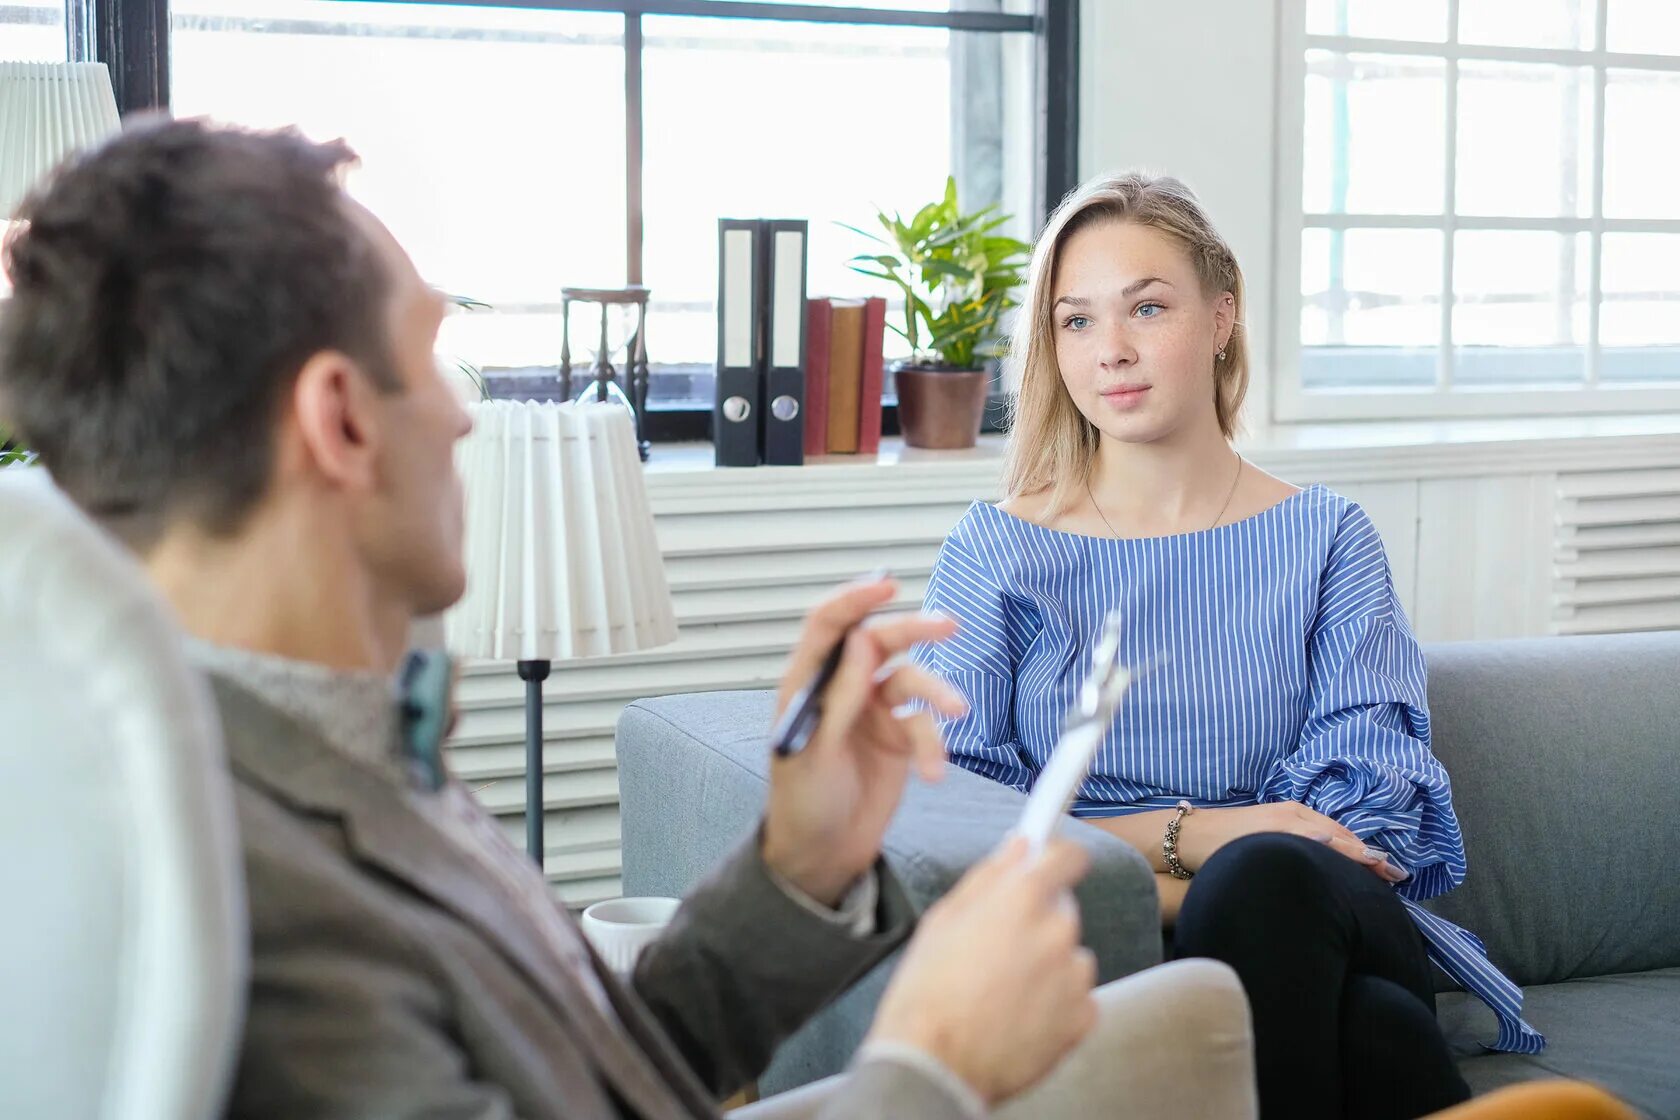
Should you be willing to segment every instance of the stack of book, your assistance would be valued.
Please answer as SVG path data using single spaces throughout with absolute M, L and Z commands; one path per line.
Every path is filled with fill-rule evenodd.
M 885 299 L 840 299 L 815 297 L 807 299 L 804 455 L 878 453 L 882 429 L 883 361 Z

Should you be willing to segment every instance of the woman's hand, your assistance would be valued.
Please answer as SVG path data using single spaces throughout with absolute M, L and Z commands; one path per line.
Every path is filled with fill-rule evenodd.
M 1388 861 L 1387 854 L 1380 849 L 1368 846 L 1350 831 L 1332 819 L 1296 801 L 1281 801 L 1248 806 L 1198 809 L 1184 817 L 1180 830 L 1177 849 L 1181 863 L 1192 872 L 1199 870 L 1221 847 L 1243 836 L 1267 832 L 1293 834 L 1317 840 L 1365 866 L 1389 883 L 1397 883 L 1409 878 L 1409 874 Z

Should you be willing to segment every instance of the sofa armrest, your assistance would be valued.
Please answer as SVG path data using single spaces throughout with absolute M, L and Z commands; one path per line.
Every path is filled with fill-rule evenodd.
M 704 877 L 759 822 L 765 801 L 769 758 L 765 743 L 774 697 L 768 691 L 701 694 L 636 701 L 624 710 L 616 729 L 623 836 L 623 883 L 626 894 L 682 895 Z M 938 784 L 912 781 L 883 845 L 885 859 L 919 909 L 938 899 L 1014 826 L 1025 800 L 1022 794 L 952 765 Z M 1133 848 L 1102 830 L 1069 818 L 1060 831 L 1090 850 L 1093 867 L 1078 889 L 1086 943 L 1095 953 L 1101 983 L 1159 963 L 1163 951 L 1154 873 Z M 865 1033 L 895 958 L 885 963 L 788 1042 L 761 1086 L 776 1092 L 841 1070 Z
M 992 851 L 1017 822 L 1027 799 L 1024 794 L 949 763 L 942 781 L 932 784 L 913 780 L 883 842 L 887 861 L 919 907 L 924 908 L 947 892 L 968 869 Z M 1105 982 L 1161 962 L 1161 925 L 1154 873 L 1142 856 L 1123 841 L 1085 822 L 1069 818 L 1058 829 L 1058 835 L 1079 842 L 1091 855 L 1091 870 L 1077 890 L 1087 943 L 1097 955 L 1100 981 Z

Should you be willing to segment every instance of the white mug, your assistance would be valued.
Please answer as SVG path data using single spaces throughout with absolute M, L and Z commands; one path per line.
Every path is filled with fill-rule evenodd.
M 679 899 L 656 897 L 629 897 L 595 903 L 583 911 L 580 923 L 585 935 L 610 969 L 624 977 L 630 974 L 642 950 L 659 936 L 681 905 Z

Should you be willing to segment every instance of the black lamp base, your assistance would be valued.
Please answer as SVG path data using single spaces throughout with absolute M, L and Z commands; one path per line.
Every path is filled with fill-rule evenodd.
M 522 660 L 517 662 L 518 675 L 526 682 L 526 830 L 528 852 L 541 869 L 544 864 L 544 812 L 543 729 L 542 683 L 549 675 L 552 663 L 547 660 Z

